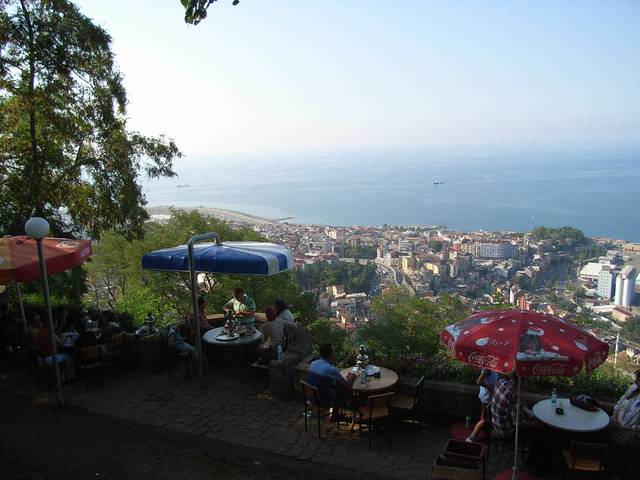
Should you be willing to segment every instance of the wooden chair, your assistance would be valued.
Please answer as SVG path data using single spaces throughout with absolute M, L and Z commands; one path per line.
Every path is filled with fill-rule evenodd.
M 122 332 L 116 334 L 111 337 L 111 340 L 105 352 L 103 352 L 103 360 L 106 360 L 110 363 L 118 367 L 120 367 L 125 345 L 125 340 L 126 332 L 122 331 Z
M 565 469 L 563 478 L 566 478 L 567 471 L 570 473 L 575 472 L 596 474 L 599 479 L 604 469 L 604 460 L 607 449 L 607 445 L 602 443 L 592 443 L 572 441 L 568 450 L 563 450 L 563 455 L 565 462 Z
M 367 405 L 357 407 L 357 412 L 359 416 L 359 433 L 361 434 L 363 423 L 366 424 L 368 431 L 368 446 L 371 451 L 372 445 L 372 432 L 374 425 L 384 423 L 387 431 L 388 442 L 391 446 L 391 421 L 390 408 L 391 400 L 394 394 L 393 392 L 376 395 L 372 395 L 367 398 Z
M 86 391 L 89 392 L 88 372 L 92 371 L 96 371 L 100 379 L 103 389 L 104 387 L 104 377 L 102 357 L 102 345 L 94 345 L 92 346 L 82 347 L 80 351 L 78 367 L 82 372 L 82 376 L 85 383 Z
M 424 375 L 416 383 L 414 387 L 413 395 L 409 396 L 410 395 L 395 394 L 392 398 L 390 406 L 393 416 L 396 417 L 407 418 L 411 420 L 411 430 L 412 438 L 415 437 L 415 424 L 418 419 L 418 414 L 417 409 L 423 393 L 424 381 Z
M 324 418 L 330 414 L 329 408 L 326 407 L 321 404 L 320 393 L 319 388 L 302 380 L 300 382 L 302 389 L 304 401 L 304 410 L 305 432 L 308 432 L 308 418 L 313 408 L 315 407 L 318 427 L 318 438 L 322 439 L 321 427 L 321 423 Z

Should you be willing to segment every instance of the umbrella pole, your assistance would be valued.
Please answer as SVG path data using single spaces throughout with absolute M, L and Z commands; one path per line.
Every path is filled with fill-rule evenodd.
M 16 289 L 18 300 L 21 317 L 24 325 L 25 330 L 26 332 L 27 325 L 25 312 L 23 302 L 22 296 L 21 294 L 20 283 L 16 282 Z
M 53 370 L 56 387 L 57 400 L 62 405 L 64 405 L 64 399 L 60 375 L 59 364 L 57 356 L 57 352 L 56 339 L 54 329 L 53 320 L 50 297 L 46 265 L 42 244 L 42 239 L 36 239 L 39 257 L 39 261 L 42 280 L 42 284 L 46 307 L 49 333 L 52 350 Z
M 191 291 L 193 315 L 192 316 L 192 326 L 195 336 L 197 358 L 197 362 L 198 375 L 202 381 L 203 377 L 202 341 L 200 332 L 198 303 L 198 295 L 197 274 L 195 270 L 195 262 L 193 256 L 193 244 L 189 241 L 188 248 L 189 265 L 191 284 Z
M 518 458 L 519 432 L 520 409 L 521 403 L 521 378 L 518 374 L 517 398 L 516 409 L 516 419 L 515 440 L 514 461 L 512 477 L 512 480 L 517 480 L 518 476 L 518 470 L 517 466 Z
M 214 239 L 217 245 L 220 243 L 220 237 L 215 231 L 203 234 L 197 235 L 191 237 L 188 242 L 188 253 L 189 267 L 191 282 L 191 288 L 193 315 L 193 320 L 196 345 L 196 351 L 198 356 L 197 363 L 198 372 L 201 382 L 203 380 L 202 336 L 200 332 L 200 326 L 198 306 L 198 293 L 197 274 L 195 266 L 194 251 L 194 244 L 198 241 L 210 239 Z

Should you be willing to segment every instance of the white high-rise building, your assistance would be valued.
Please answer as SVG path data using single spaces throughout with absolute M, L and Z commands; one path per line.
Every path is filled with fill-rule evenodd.
M 597 291 L 597 295 L 602 298 L 606 298 L 607 300 L 611 300 L 613 298 L 614 294 L 615 279 L 616 275 L 609 265 L 603 265 L 601 270 L 598 275 Z
M 625 266 L 620 272 L 616 280 L 615 304 L 621 306 L 630 306 L 633 301 L 633 297 L 635 292 L 637 272 L 633 266 Z

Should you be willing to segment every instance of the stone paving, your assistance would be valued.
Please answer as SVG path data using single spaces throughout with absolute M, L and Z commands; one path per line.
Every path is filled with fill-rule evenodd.
M 323 439 L 318 439 L 316 419 L 310 418 L 309 431 L 305 432 L 301 401 L 277 401 L 262 393 L 253 392 L 251 377 L 248 372 L 217 371 L 209 369 L 202 382 L 193 375 L 188 382 L 182 370 L 170 380 L 167 373 L 149 374 L 134 370 L 107 376 L 104 389 L 96 382 L 90 383 L 90 391 L 86 392 L 82 382 L 72 382 L 65 386 L 65 397 L 70 404 L 98 413 L 167 429 L 267 451 L 273 454 L 290 456 L 312 462 L 358 470 L 383 478 L 420 479 L 430 478 L 430 472 L 434 459 L 443 449 L 449 436 L 448 423 L 432 422 L 418 430 L 413 440 L 407 425 L 395 424 L 391 448 L 387 445 L 385 432 L 379 432 L 374 436 L 373 450 L 368 450 L 366 435 L 360 437 L 343 424 L 340 430 L 327 421 L 323 423 Z M 34 395 L 34 382 L 23 371 L 21 375 L 0 375 L 0 387 L 25 395 Z M 497 465 L 508 466 L 509 458 L 497 458 Z M 492 478 L 491 467 L 487 478 Z

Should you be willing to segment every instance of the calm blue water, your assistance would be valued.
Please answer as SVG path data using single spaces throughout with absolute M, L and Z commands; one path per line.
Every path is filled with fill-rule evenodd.
M 450 150 L 442 149 L 423 152 L 389 152 L 312 155 L 294 158 L 222 158 L 209 161 L 183 159 L 175 166 L 180 178 L 146 183 L 145 190 L 149 205 L 206 206 L 230 209 L 271 218 L 293 217 L 292 222 L 339 225 L 440 224 L 459 230 L 506 230 L 527 231 L 538 225 L 553 226 L 571 225 L 581 229 L 588 235 L 640 241 L 640 150 L 569 151 L 513 151 L 482 149 Z M 444 185 L 432 185 L 435 179 L 444 181 Z

